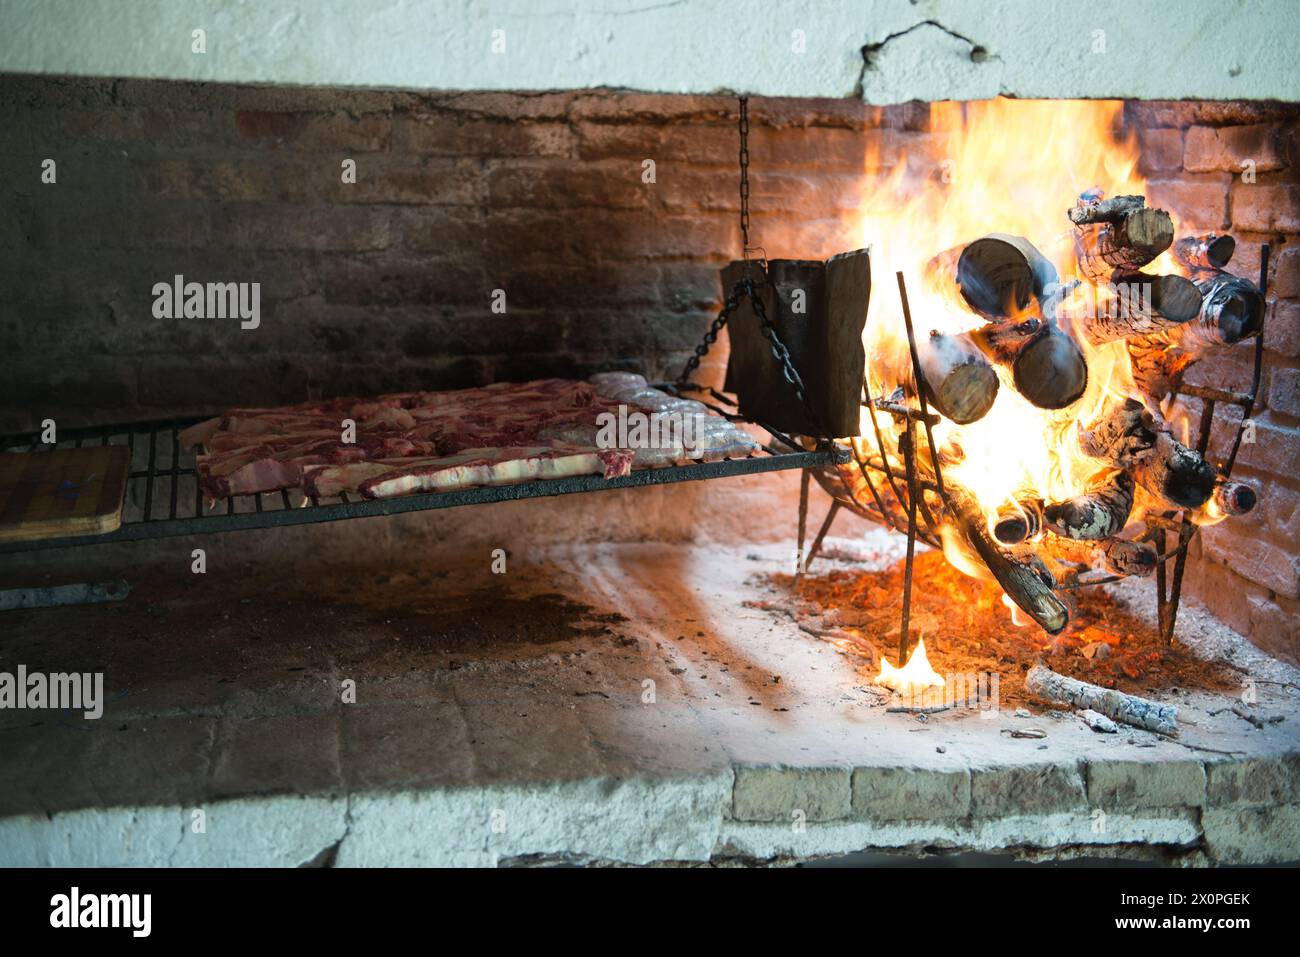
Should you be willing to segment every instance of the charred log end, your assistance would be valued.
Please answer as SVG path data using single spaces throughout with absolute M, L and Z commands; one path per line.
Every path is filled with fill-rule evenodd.
M 1063 631 L 1069 621 L 1069 611 L 1039 571 L 1006 556 L 991 539 L 986 530 L 983 517 L 972 513 L 961 522 L 965 538 L 1010 598 L 1048 633 L 1054 635 Z
M 1157 564 L 1157 552 L 1154 546 L 1149 543 L 1127 542 L 1115 542 L 1116 546 L 1129 546 L 1121 548 L 1112 548 L 1108 555 L 1111 570 L 1136 577 L 1147 577 L 1153 573 Z
M 1240 485 L 1235 488 L 1232 500 L 1236 514 L 1245 514 L 1253 510 L 1257 503 L 1258 499 L 1256 494 L 1253 489 L 1244 485 Z
M 1231 235 L 1210 233 L 1205 235 L 1184 237 L 1174 243 L 1174 255 L 1181 262 L 1193 270 L 1221 270 L 1229 263 L 1235 251 L 1236 241 Z
M 1086 389 L 1088 372 L 1086 361 L 1079 348 L 1070 337 L 1051 326 L 1044 326 L 1038 334 L 1022 347 L 1013 365 L 1013 376 L 1016 389 L 1038 408 L 1059 409 L 1067 407 L 1079 399 Z
M 1235 343 L 1258 334 L 1262 326 L 1265 304 L 1261 291 L 1248 280 L 1222 272 L 1199 275 L 1195 283 L 1203 295 L 1201 311 L 1196 321 L 1178 329 L 1180 338 L 1184 339 L 1194 348 Z
M 932 331 L 929 337 L 918 343 L 918 356 L 928 398 L 937 411 L 958 424 L 969 424 L 983 417 L 993 405 L 999 386 L 998 376 L 973 340 L 964 335 L 946 335 Z
M 1187 508 L 1199 508 L 1213 495 L 1217 474 L 1213 466 L 1197 455 L 1195 460 L 1180 458 L 1171 462 L 1162 487 L 1165 498 L 1172 503 Z
M 1218 309 L 1218 327 L 1224 343 L 1233 344 L 1257 334 L 1261 328 L 1265 305 L 1262 295 L 1254 288 L 1236 287 Z
M 1014 545 L 1024 541 L 1028 535 L 1029 527 L 1028 523 L 1022 515 L 1009 515 L 1004 517 L 1000 516 L 994 527 L 994 536 L 1001 544 Z
M 1156 451 L 1136 464 L 1135 473 L 1138 482 L 1166 509 L 1196 509 L 1205 504 L 1214 493 L 1219 479 L 1217 470 L 1198 452 L 1180 443 L 1167 430 L 1158 434 Z
M 1202 296 L 1200 291 L 1192 281 L 1180 276 L 1167 275 L 1163 276 L 1150 277 L 1151 287 L 1151 303 L 1155 312 L 1174 322 L 1183 322 L 1193 319 L 1202 309 Z
M 1020 314 L 1027 308 L 1034 293 L 1034 278 L 1032 268 L 1023 254 L 1013 246 L 1001 240 L 985 237 L 969 243 L 961 253 L 957 267 L 957 281 L 961 294 L 974 311 L 985 317 L 1003 317 Z
M 1254 489 L 1248 485 L 1238 482 L 1223 482 L 1216 486 L 1214 493 L 1215 502 L 1223 513 L 1229 515 L 1241 515 L 1246 514 L 1253 510 L 1258 501 L 1258 496 Z
M 1152 250 L 1157 254 L 1172 245 L 1174 232 L 1171 218 L 1167 211 L 1143 207 L 1130 213 L 1124 218 L 1123 229 L 1129 245 L 1139 249 Z
M 1072 534 L 1072 530 L 1083 529 L 1095 524 L 1095 505 L 1085 500 L 1070 500 L 1065 502 L 1048 504 L 1044 509 L 1044 515 L 1049 529 L 1060 536 L 1078 540 L 1084 538 L 1098 538 L 1102 536 Z
M 949 377 L 936 388 L 932 389 L 935 407 L 957 424 L 964 425 L 972 423 L 984 417 L 992 407 L 998 388 L 997 373 L 988 365 L 969 364 L 955 368 Z
M 1235 252 L 1236 240 L 1230 235 L 1225 234 L 1207 238 L 1204 247 L 1207 265 L 1217 268 L 1222 268 L 1228 264 Z

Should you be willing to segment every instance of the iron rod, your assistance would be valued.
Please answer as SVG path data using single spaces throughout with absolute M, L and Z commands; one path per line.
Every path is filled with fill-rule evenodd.
M 1179 390 L 1182 394 L 1198 398 L 1231 404 L 1244 405 L 1252 403 L 1254 398 L 1252 395 L 1208 387 L 1189 385 L 1182 385 Z
M 169 518 L 174 520 L 177 516 L 178 490 L 180 473 L 179 466 L 179 433 L 173 428 L 172 433 L 171 482 Z
M 863 461 L 865 457 L 865 451 L 859 452 L 856 442 L 863 441 L 863 446 L 865 450 L 865 441 L 860 438 L 854 438 L 854 455 L 858 469 L 864 480 L 882 517 L 893 529 L 898 530 L 891 514 L 886 508 L 883 501 L 872 480 Z
M 1188 552 L 1187 546 L 1195 532 L 1195 526 L 1188 518 L 1188 511 L 1184 510 L 1179 530 L 1179 549 L 1175 560 L 1168 606 L 1168 615 L 1170 623 L 1168 642 L 1172 645 L 1174 638 L 1174 629 L 1180 604 L 1181 591 Z M 1211 434 L 1216 404 L 1213 398 L 1205 401 L 1201 415 L 1197 448 L 1202 457 L 1206 456 Z
M 811 474 L 809 470 L 805 469 L 801 471 L 799 510 L 798 515 L 797 549 L 796 562 L 796 577 L 801 576 L 805 568 L 804 549 L 806 534 L 807 514 Z
M 913 325 L 903 272 L 897 271 L 896 276 L 913 369 L 916 391 L 921 413 L 921 420 L 925 425 L 927 444 L 934 467 L 937 485 L 941 495 L 944 489 L 939 464 L 939 452 L 934 442 L 931 425 L 938 422 L 938 416 L 929 415 L 926 393 L 926 383 L 915 338 Z
M 832 500 L 832 504 L 826 515 L 810 550 L 805 568 L 810 566 L 817 556 L 821 548 L 824 539 L 842 505 L 838 500 Z
M 156 450 L 157 428 L 152 428 L 149 435 L 148 467 L 146 472 L 147 482 L 145 493 L 144 512 L 143 521 L 151 521 L 151 513 L 153 493 L 153 487 L 156 465 Z
M 897 501 L 901 504 L 904 499 L 888 461 L 888 454 L 883 439 L 883 434 L 875 417 L 874 411 L 870 411 L 868 417 L 872 423 L 878 449 L 880 453 L 884 471 Z M 868 402 L 871 402 L 870 392 L 866 378 L 864 376 L 864 389 L 866 393 Z
M 1232 449 L 1223 469 L 1225 478 L 1230 477 L 1241 443 L 1246 421 L 1251 417 L 1261 381 L 1264 344 L 1264 327 L 1268 309 L 1267 304 L 1268 268 L 1271 249 L 1270 244 L 1266 243 L 1261 246 L 1259 288 L 1264 307 L 1260 319 L 1260 327 L 1256 334 L 1255 351 L 1252 384 L 1248 402 L 1243 405 L 1243 416 L 1234 441 Z
M 1163 641 L 1168 641 L 1171 628 L 1167 630 L 1166 624 L 1168 599 L 1167 594 L 1167 584 L 1166 563 L 1158 562 L 1156 567 L 1157 585 L 1157 605 L 1158 629 Z M 1152 540 L 1156 547 L 1157 553 L 1162 555 L 1165 551 L 1167 541 L 1166 532 L 1162 527 L 1152 533 Z
M 918 493 L 915 484 L 915 465 L 913 445 L 913 424 L 909 421 L 907 429 L 900 437 L 909 486 L 908 515 L 908 526 L 899 646 L 898 667 L 904 668 L 909 641 L 910 612 L 916 533 L 916 514 Z

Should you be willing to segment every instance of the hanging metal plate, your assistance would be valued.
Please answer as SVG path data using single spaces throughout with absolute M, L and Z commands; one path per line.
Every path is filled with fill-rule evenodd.
M 803 381 L 812 413 L 833 438 L 859 434 L 860 397 L 866 358 L 862 342 L 870 291 L 869 251 L 862 249 L 838 255 L 824 263 L 814 260 L 775 260 L 751 265 L 755 282 L 769 318 Z M 793 393 L 747 299 L 743 299 L 727 323 L 730 347 L 725 389 L 738 397 L 741 414 L 794 434 L 819 435 L 821 431 Z M 745 264 L 739 261 L 730 263 L 722 272 L 723 287 L 728 292 L 744 276 Z

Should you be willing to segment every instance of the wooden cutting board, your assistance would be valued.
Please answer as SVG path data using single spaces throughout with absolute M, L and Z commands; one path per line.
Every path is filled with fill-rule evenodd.
M 0 453 L 0 542 L 32 540 L 108 533 L 120 527 L 130 461 L 130 450 L 125 446 L 101 446 L 88 448 L 16 453 Z

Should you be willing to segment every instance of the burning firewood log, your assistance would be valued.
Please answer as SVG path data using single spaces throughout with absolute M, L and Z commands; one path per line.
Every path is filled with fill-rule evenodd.
M 1065 703 L 1074 707 L 1093 710 L 1121 723 L 1167 735 L 1177 734 L 1177 707 L 1166 705 L 1110 689 L 1106 689 L 1061 675 L 1040 664 L 1032 668 L 1026 676 L 1026 687 L 1030 692 L 1051 701 Z
M 1047 528 L 1064 538 L 1095 541 L 1111 538 L 1123 530 L 1133 506 L 1134 480 L 1127 472 L 1116 470 L 1095 480 L 1086 492 L 1063 502 L 1047 504 L 1043 512 Z
M 1086 389 L 1088 372 L 1085 358 L 1073 339 L 1050 322 L 1040 318 L 1032 318 L 1019 322 L 994 322 L 970 334 L 972 338 L 995 363 L 1010 370 L 1016 389 L 1029 401 L 1040 408 L 1051 409 L 1063 408 L 1078 400 Z
M 970 243 L 961 250 L 956 269 L 956 281 L 963 297 L 975 312 L 990 321 L 1021 316 L 1034 300 L 1041 300 L 1051 295 L 1059 284 L 1057 271 L 1048 259 L 1025 238 L 1006 234 L 989 234 Z
M 1172 219 L 1166 211 L 1145 207 L 1145 197 L 1125 195 L 1104 199 L 1093 199 L 1099 192 L 1091 191 L 1066 213 L 1076 227 L 1075 236 L 1076 258 L 1083 274 L 1098 283 L 1104 283 L 1117 271 L 1123 274 L 1132 273 L 1151 262 L 1172 244 L 1173 238 Z
M 1042 550 L 1048 556 L 1062 563 L 1093 566 L 1099 564 L 1109 572 L 1122 575 L 1144 577 L 1148 576 L 1156 569 L 1157 551 L 1151 543 L 1115 538 L 1100 542 L 1080 541 L 1053 535 L 1045 538 L 1042 543 Z
M 1046 567 L 1032 556 L 1019 559 L 1003 551 L 988 533 L 986 520 L 976 501 L 965 490 L 949 486 L 949 498 L 958 514 L 953 517 L 964 541 L 989 571 L 1011 600 L 1050 634 L 1059 634 L 1069 622 L 1069 610 L 1053 590 L 1055 582 Z
M 929 337 L 918 344 L 918 352 L 929 401 L 937 411 L 954 422 L 962 425 L 977 421 L 989 411 L 996 397 L 999 385 L 997 374 L 974 343 L 966 335 L 945 335 L 933 330 Z
M 1126 343 L 1134 382 L 1142 392 L 1156 402 L 1181 388 L 1183 378 L 1187 368 L 1195 361 L 1196 355 L 1178 347 L 1160 335 L 1130 339 Z
M 1018 561 L 1004 554 L 988 536 L 982 517 L 966 524 L 964 531 L 970 544 L 1012 601 L 1050 634 L 1059 634 L 1069 622 L 1069 610 L 1053 590 L 1050 577 L 1026 562 Z
M 1147 455 L 1155 447 L 1157 426 L 1154 417 L 1139 400 L 1129 398 L 1122 403 L 1110 405 L 1098 419 L 1079 432 L 1079 447 L 1086 455 L 1112 463 L 1117 467 L 1128 468 Z
M 1223 272 L 1199 276 L 1194 283 L 1202 295 L 1202 304 L 1196 319 L 1170 333 L 1170 340 L 1191 351 L 1201 348 L 1234 344 L 1257 333 L 1262 325 L 1265 303 L 1258 287 L 1248 280 Z
M 1201 296 L 1201 306 L 1194 318 L 1150 335 L 1129 337 L 1126 342 L 1134 381 L 1144 393 L 1157 402 L 1180 389 L 1185 371 L 1206 349 L 1233 344 L 1257 334 L 1262 325 L 1265 304 L 1258 288 L 1250 281 L 1219 271 L 1200 270 L 1193 284 Z
M 994 233 L 934 257 L 927 268 L 930 289 L 952 280 L 967 306 L 987 322 L 963 334 L 935 331 L 913 345 L 911 358 L 933 415 L 925 418 L 927 425 L 976 423 L 990 411 L 1001 385 L 1012 387 L 1039 410 L 1069 410 L 1042 418 L 1046 442 L 1077 441 L 1079 452 L 1098 463 L 1092 479 L 1082 490 L 1072 484 L 1059 501 L 1045 501 L 1042 490 L 1028 486 L 1001 504 L 978 501 L 973 490 L 962 485 L 963 465 L 998 466 L 999 453 L 984 448 L 985 436 L 973 431 L 970 463 L 963 449 L 964 430 L 943 429 L 936 452 L 932 434 L 906 463 L 924 523 L 916 526 L 932 545 L 938 539 L 955 563 L 972 574 L 991 573 L 1011 602 L 1051 635 L 1068 626 L 1073 592 L 1058 591 L 1058 581 L 1075 582 L 1084 566 L 1123 576 L 1151 576 L 1159 565 L 1158 544 L 1121 537 L 1132 517 L 1142 517 L 1150 528 L 1188 528 L 1174 513 L 1182 510 L 1200 525 L 1251 510 L 1257 498 L 1252 487 L 1223 480 L 1204 456 L 1175 439 L 1156 411 L 1159 400 L 1180 388 L 1183 373 L 1202 351 L 1259 333 L 1264 301 L 1252 283 L 1221 272 L 1236 248 L 1232 238 L 1211 234 L 1180 241 L 1174 253 L 1191 277 L 1141 273 L 1174 242 L 1170 214 L 1146 206 L 1144 196 L 1103 197 L 1092 190 L 1069 212 L 1080 274 L 1105 287 L 1107 308 L 1076 314 L 1062 305 L 1080 281 L 1062 284 L 1053 265 L 1025 238 Z M 902 472 L 899 430 L 875 429 L 876 451 L 854 441 L 856 475 L 842 468 L 838 482 L 861 513 L 899 527 L 903 494 L 887 480 L 868 488 L 867 470 Z M 1039 679 L 1061 699 L 1140 726 L 1175 727 L 1160 705 L 1121 695 L 1108 705 L 1094 696 L 1105 692 L 1041 669 Z M 1122 375 L 1098 394 L 1102 401 L 1084 422 L 1071 407 L 1084 396 L 1090 380 L 1084 343 L 1096 346 L 1123 341 L 1133 378 L 1146 400 L 1126 396 Z M 898 386 L 897 395 L 873 398 L 873 406 L 913 426 L 903 434 L 913 441 L 918 414 L 903 395 L 907 375 L 896 368 L 879 389 Z M 1109 372 L 1109 351 L 1088 349 L 1102 365 Z
M 1236 242 L 1232 236 L 1212 233 L 1201 236 L 1184 237 L 1175 243 L 1173 249 L 1174 257 L 1192 270 L 1221 270 L 1229 263 L 1235 251 Z
M 1126 216 L 1145 208 L 1145 197 L 1137 195 L 1119 195 L 1106 199 L 1100 189 L 1094 188 L 1081 195 L 1075 206 L 1067 210 L 1067 217 L 1077 226 L 1091 224 L 1121 222 Z
M 1004 545 L 1015 545 L 1037 536 L 1044 524 L 1042 503 L 1029 493 L 1000 508 L 993 530 L 994 538 Z
M 1182 444 L 1166 431 L 1159 431 L 1153 452 L 1139 461 L 1133 469 L 1137 483 L 1158 502 L 1169 509 L 1200 508 L 1213 494 L 1218 476 L 1217 470 L 1196 451 Z
M 1216 482 L 1212 497 L 1212 501 L 1219 512 L 1223 515 L 1243 515 L 1253 510 L 1258 500 L 1257 494 L 1253 488 L 1245 483 L 1220 480 Z
M 1083 317 L 1084 335 L 1094 344 L 1149 335 L 1177 327 L 1195 318 L 1202 309 L 1202 295 L 1195 283 L 1181 276 L 1166 275 L 1156 276 L 1136 273 L 1129 275 L 1117 275 L 1112 283 L 1116 294 L 1107 300 L 1105 309 L 1098 308 Z

